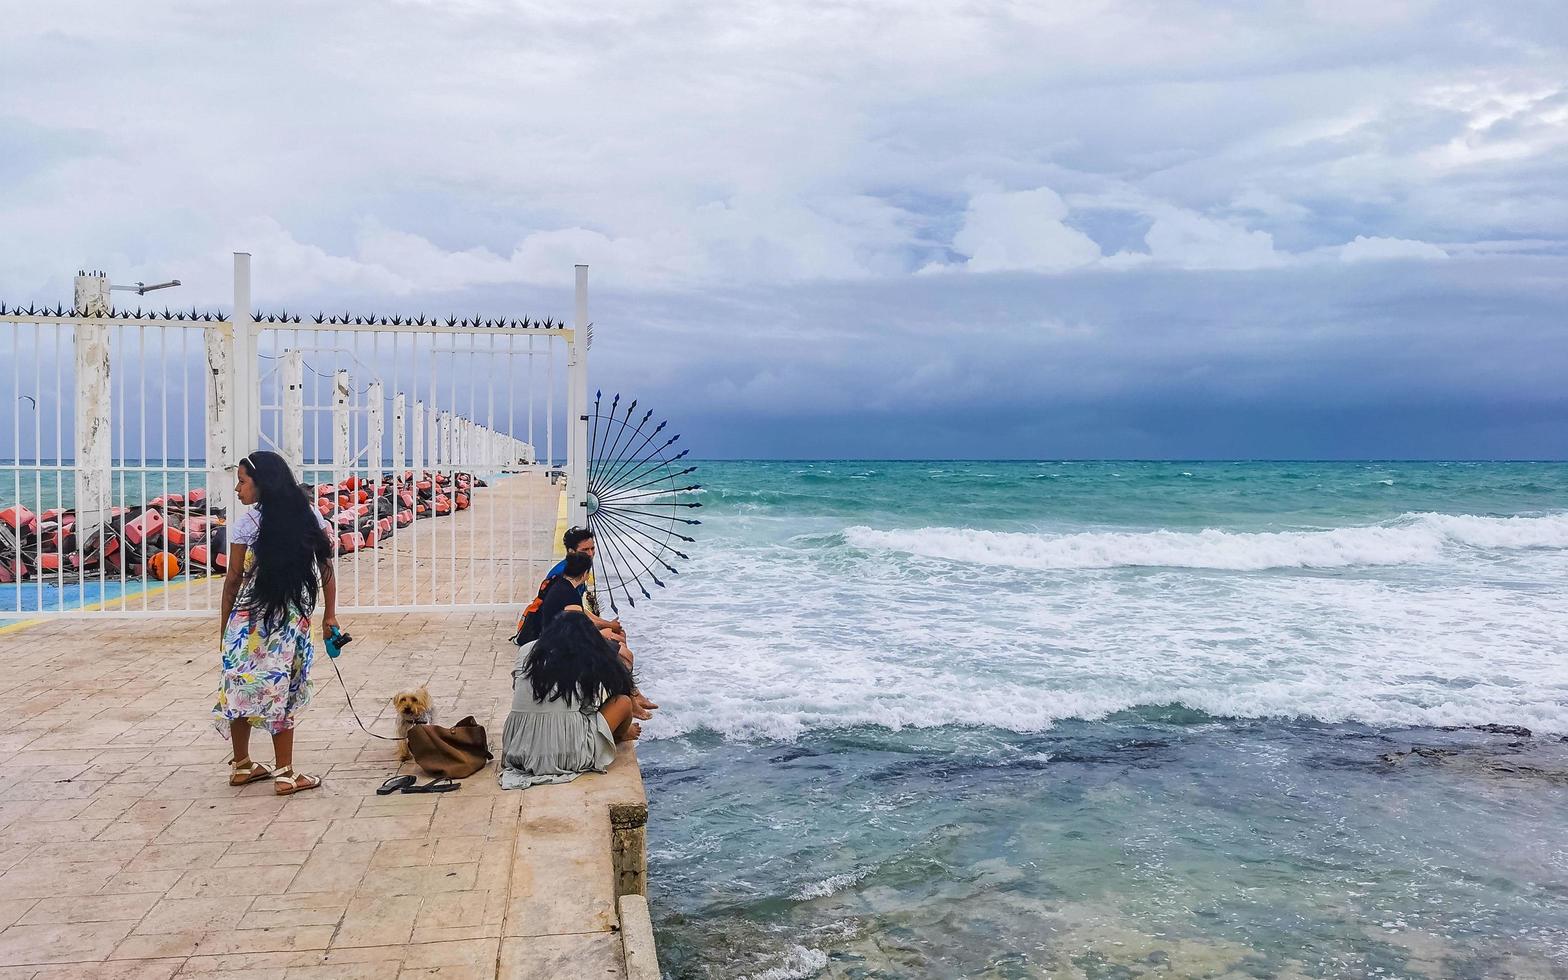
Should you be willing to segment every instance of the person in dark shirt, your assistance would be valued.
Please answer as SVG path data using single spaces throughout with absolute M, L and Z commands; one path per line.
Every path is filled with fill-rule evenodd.
M 592 567 L 592 557 L 580 552 L 569 552 L 563 561 L 561 573 L 553 577 L 540 598 L 539 606 L 525 616 L 518 638 L 519 645 L 537 640 L 544 629 L 560 614 L 567 611 L 583 612 L 581 589 Z
M 540 631 L 549 626 L 557 616 L 566 611 L 586 612 L 583 603 L 583 589 L 592 565 L 591 556 L 580 553 L 570 553 L 564 561 L 563 573 L 554 581 L 544 595 L 539 612 Z
M 583 600 L 582 605 L 589 619 L 613 642 L 624 645 L 628 640 L 619 619 L 609 620 L 600 617 L 595 591 L 589 587 L 593 580 L 593 573 L 591 570 L 588 577 L 578 591 Z M 592 529 L 573 526 L 563 533 L 564 553 L 580 552 L 592 558 L 596 556 L 596 541 Z M 558 577 L 564 573 L 565 563 L 564 557 L 547 574 L 547 578 Z

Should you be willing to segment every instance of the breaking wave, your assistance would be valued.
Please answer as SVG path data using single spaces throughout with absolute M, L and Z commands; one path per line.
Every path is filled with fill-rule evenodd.
M 1026 569 L 1055 570 L 1131 567 L 1164 567 L 1248 571 L 1296 568 L 1335 568 L 1415 564 L 1436 561 L 1450 548 L 1500 550 L 1568 548 L 1568 514 L 1531 517 L 1492 517 L 1424 513 L 1408 514 L 1387 524 L 1322 530 L 1267 532 L 1198 531 L 1098 532 L 1059 534 L 1008 532 L 942 527 L 913 530 L 882 530 L 856 525 L 843 531 L 847 545 L 865 550 L 898 552 L 922 557 Z

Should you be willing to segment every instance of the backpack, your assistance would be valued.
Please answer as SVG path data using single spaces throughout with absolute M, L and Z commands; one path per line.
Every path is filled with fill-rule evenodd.
M 537 622 L 539 610 L 546 593 L 558 576 L 548 574 L 542 581 L 535 598 L 525 608 L 522 616 L 518 621 L 516 633 L 510 638 L 513 643 L 520 646 L 537 638 L 540 628 Z M 525 632 L 532 632 L 530 636 L 524 638 Z

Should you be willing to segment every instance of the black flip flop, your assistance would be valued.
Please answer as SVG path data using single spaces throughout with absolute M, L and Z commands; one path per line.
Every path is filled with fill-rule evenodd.
M 429 793 L 445 793 L 459 790 L 461 786 L 450 777 L 443 776 L 432 780 L 422 785 L 404 785 L 400 791 L 404 794 Z
M 389 778 L 375 791 L 377 795 L 382 796 L 389 795 L 402 789 L 406 792 L 406 787 L 412 786 L 416 781 L 416 777 L 411 774 L 400 774 Z

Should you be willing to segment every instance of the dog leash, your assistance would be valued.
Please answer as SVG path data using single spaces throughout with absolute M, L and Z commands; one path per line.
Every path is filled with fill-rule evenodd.
M 379 739 L 394 741 L 406 741 L 406 737 L 398 737 L 381 735 L 370 730 L 361 719 L 353 703 L 347 687 L 336 662 L 336 656 L 332 656 L 329 648 L 329 659 L 340 682 L 347 702 L 355 721 L 366 734 Z

